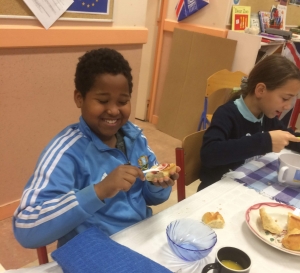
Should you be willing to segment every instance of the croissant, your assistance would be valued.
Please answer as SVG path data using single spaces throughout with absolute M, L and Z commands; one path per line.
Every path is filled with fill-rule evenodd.
M 292 250 L 300 251 L 300 230 L 296 228 L 286 234 L 282 240 L 282 245 L 286 248 Z

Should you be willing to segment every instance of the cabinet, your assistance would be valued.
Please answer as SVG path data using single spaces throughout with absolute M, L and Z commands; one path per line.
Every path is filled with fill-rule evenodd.
M 261 42 L 261 38 L 259 35 L 255 35 L 229 30 L 228 33 L 227 38 L 233 40 L 237 40 L 237 45 L 233 62 L 232 71 L 241 71 L 247 74 L 249 74 L 255 63 L 265 57 L 281 50 L 281 49 L 284 44 L 284 42 L 273 44 L 269 44 Z

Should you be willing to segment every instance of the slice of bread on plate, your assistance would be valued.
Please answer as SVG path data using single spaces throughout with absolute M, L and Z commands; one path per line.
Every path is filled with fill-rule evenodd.
M 266 211 L 264 207 L 263 207 L 259 209 L 259 211 L 263 227 L 263 229 L 264 229 L 274 234 L 280 234 L 283 230 L 283 228 L 279 226 L 276 222 Z
M 282 245 L 286 248 L 292 250 L 299 251 L 300 249 L 300 229 L 295 228 L 286 234 L 282 240 Z
M 202 223 L 203 222 L 212 228 L 223 228 L 225 223 L 225 222 L 222 216 L 219 212 L 207 212 L 203 215 L 202 219 Z
M 288 214 L 287 231 L 288 233 L 292 231 L 293 229 L 297 229 L 300 230 L 300 217 L 295 215 L 290 212 Z

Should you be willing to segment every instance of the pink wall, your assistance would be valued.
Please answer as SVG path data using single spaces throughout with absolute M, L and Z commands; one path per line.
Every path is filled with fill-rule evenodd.
M 77 122 L 80 114 L 73 101 L 74 79 L 75 67 L 79 57 L 94 47 L 62 47 L 40 48 L 0 48 L 0 107 L 1 111 L 0 118 L 0 171 L 1 175 L 0 192 L 0 207 L 7 203 L 13 202 L 17 203 L 21 196 L 23 188 L 33 171 L 39 154 L 52 137 L 69 124 Z M 122 53 L 129 62 L 133 70 L 134 87 L 133 91 L 131 120 L 134 120 L 138 81 L 142 49 L 142 44 L 135 45 L 113 46 L 117 50 Z

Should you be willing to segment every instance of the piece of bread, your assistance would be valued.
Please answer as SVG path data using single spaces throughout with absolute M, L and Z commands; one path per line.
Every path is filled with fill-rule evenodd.
M 169 163 L 171 164 L 166 163 L 162 163 L 164 164 L 155 165 L 150 168 L 151 169 L 157 168 L 161 170 L 159 172 L 155 171 L 146 173 L 146 175 L 145 176 L 148 181 L 153 181 L 156 177 L 157 179 L 162 178 L 166 176 L 170 176 L 170 172 L 173 173 L 177 172 L 176 171 L 176 164 L 174 163 Z
M 299 229 L 300 231 L 300 217 L 295 215 L 290 212 L 288 214 L 287 231 L 288 233 L 290 232 L 294 229 Z
M 263 228 L 268 231 L 274 234 L 280 234 L 283 230 L 284 229 L 280 227 L 270 215 L 268 215 L 264 208 L 260 208 L 260 210 L 259 211 L 262 222 Z
M 292 250 L 299 251 L 300 249 L 300 229 L 295 228 L 295 229 L 286 234 L 282 240 L 282 245 L 286 248 Z
M 219 212 L 207 212 L 203 215 L 202 219 L 202 223 L 203 222 L 208 225 L 212 228 L 223 228 L 225 223 L 225 222 L 222 216 Z

